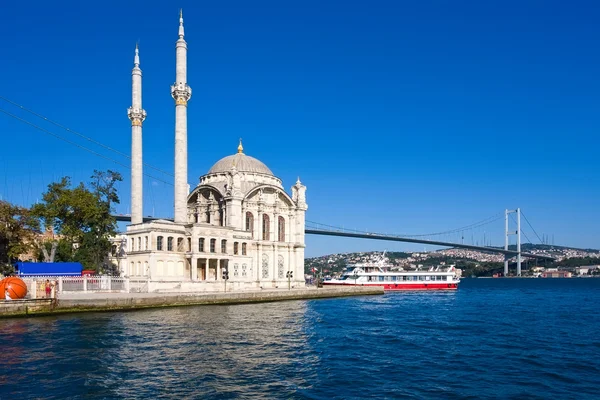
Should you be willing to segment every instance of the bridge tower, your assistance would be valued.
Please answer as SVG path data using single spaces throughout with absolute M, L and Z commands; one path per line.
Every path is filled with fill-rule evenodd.
M 521 216 L 520 207 L 515 210 L 505 210 L 505 250 L 508 250 L 509 242 L 509 235 L 517 235 L 517 276 L 521 276 L 521 225 L 520 227 Z M 517 215 L 517 231 L 509 231 L 509 214 L 516 213 Z M 504 263 L 504 276 L 508 276 L 508 261 L 510 256 L 506 253 Z

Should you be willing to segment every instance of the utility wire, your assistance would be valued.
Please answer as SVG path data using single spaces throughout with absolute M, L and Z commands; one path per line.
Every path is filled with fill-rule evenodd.
M 531 224 L 527 218 L 521 210 L 521 214 L 525 219 L 527 223 L 533 231 L 537 237 L 541 244 L 542 243 L 544 242 L 537 233 L 536 231 Z
M 93 154 L 97 156 L 115 163 L 127 169 L 131 169 L 131 166 L 122 163 L 116 160 L 101 154 L 93 150 L 69 140 L 61 136 L 36 125 L 5 110 L 0 108 L 0 112 L 2 112 L 7 115 L 39 130 L 57 138 L 61 140 Z M 174 184 L 145 173 L 143 174 L 153 179 L 172 186 Z
M 0 99 L 5 101 L 48 122 L 58 127 L 76 135 L 88 141 L 127 158 L 131 159 L 131 156 L 95 140 L 60 124 L 46 117 L 15 102 L 0 95 Z M 145 163 L 142 164 L 147 167 L 172 177 L 175 176 L 169 172 Z

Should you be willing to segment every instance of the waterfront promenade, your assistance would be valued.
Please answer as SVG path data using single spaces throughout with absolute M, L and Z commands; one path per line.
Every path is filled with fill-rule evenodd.
M 0 318 L 49 315 L 78 312 L 98 311 L 135 310 L 153 308 L 225 304 L 238 304 L 293 300 L 334 298 L 339 297 L 372 295 L 380 295 L 384 293 L 383 287 L 332 287 L 324 288 L 308 287 L 300 289 L 268 289 L 248 291 L 193 293 L 105 293 L 84 292 L 62 293 L 57 300 L 46 299 L 5 301 L 0 303 Z

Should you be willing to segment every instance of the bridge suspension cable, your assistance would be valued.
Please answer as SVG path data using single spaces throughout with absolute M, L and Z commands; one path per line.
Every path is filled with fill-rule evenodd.
M 521 229 L 521 233 L 526 239 L 529 243 L 533 243 L 526 234 L 523 230 L 524 229 Z M 511 218 L 514 223 L 517 224 L 517 222 L 512 214 L 511 213 Z M 522 211 L 521 214 L 522 216 Z
M 463 227 L 445 231 L 433 233 L 425 234 L 415 234 L 411 235 L 405 234 L 397 234 L 391 235 L 396 237 L 415 238 L 424 237 L 445 235 L 459 232 L 480 227 L 491 223 L 503 218 L 503 213 L 499 213 L 485 219 L 469 225 Z M 308 221 L 307 219 L 306 224 L 312 224 L 317 229 L 323 229 L 320 227 L 324 227 L 338 231 L 343 231 L 369 234 L 368 233 L 374 234 L 377 232 L 369 232 L 362 230 L 352 229 L 334 226 L 332 225 L 324 224 L 313 221 Z
M 540 242 L 540 243 L 544 243 L 544 242 L 537 233 L 536 231 L 523 212 L 521 210 L 521 215 L 522 215 L 529 226 L 537 237 Z

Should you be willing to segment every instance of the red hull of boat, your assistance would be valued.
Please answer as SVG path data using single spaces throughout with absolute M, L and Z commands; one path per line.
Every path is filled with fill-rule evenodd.
M 340 284 L 323 282 L 323 285 L 334 286 L 383 286 L 384 290 L 389 291 L 400 290 L 404 291 L 409 290 L 456 290 L 458 286 L 456 283 L 452 284 L 433 283 L 405 284 Z

